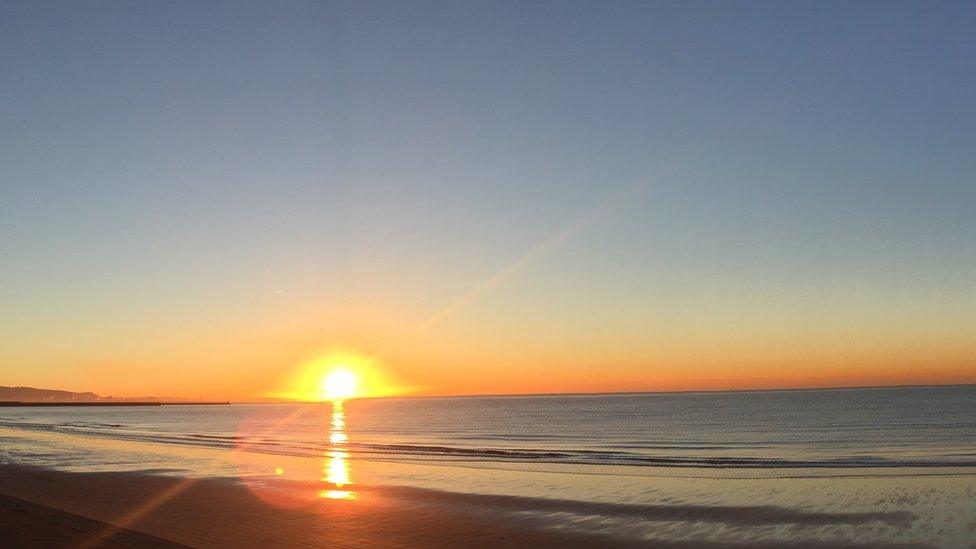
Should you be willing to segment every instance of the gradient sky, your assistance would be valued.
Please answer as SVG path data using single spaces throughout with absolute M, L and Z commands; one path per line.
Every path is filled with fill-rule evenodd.
M 0 13 L 0 383 L 113 393 L 239 399 L 265 394 L 304 360 L 336 350 L 373 356 L 396 385 L 423 393 L 557 392 L 976 382 L 976 5 L 970 2 L 738 2 L 324 3 L 238 2 L 3 2 Z

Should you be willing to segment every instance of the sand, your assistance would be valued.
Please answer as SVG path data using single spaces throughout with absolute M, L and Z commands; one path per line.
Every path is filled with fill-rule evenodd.
M 4 494 L 1 521 L 5 547 L 174 547 L 179 545 L 202 547 L 372 547 L 543 546 L 563 547 L 626 546 L 623 542 L 584 535 L 557 532 L 546 529 L 529 518 L 519 519 L 473 501 L 441 500 L 432 492 L 424 491 L 423 499 L 380 489 L 360 491 L 356 500 L 331 500 L 318 497 L 291 497 L 279 492 L 260 493 L 232 481 L 218 479 L 192 480 L 151 475 L 116 473 L 68 473 L 9 465 L 0 467 L 0 494 Z
M 173 542 L 138 532 L 126 529 L 109 528 L 105 523 L 8 496 L 0 495 L 0 529 L 3 547 L 72 547 L 90 544 L 108 548 L 156 548 L 165 549 L 184 547 Z
M 778 505 L 770 501 L 736 505 L 708 502 L 647 504 L 600 503 L 504 495 L 469 494 L 417 488 L 354 485 L 355 499 L 323 499 L 322 484 L 280 479 L 254 486 L 235 479 L 193 479 L 145 473 L 62 472 L 17 465 L 0 465 L 0 546 L 5 547 L 316 547 L 717 547 L 739 546 L 760 547 L 906 547 L 932 546 L 918 537 L 956 546 L 976 531 L 976 523 L 962 526 L 956 536 L 936 530 L 932 536 L 918 529 L 947 528 L 920 517 L 903 497 L 890 506 L 880 501 L 868 507 L 830 510 L 808 505 Z M 971 476 L 945 479 L 894 479 L 906 488 L 914 484 L 941 501 L 949 496 L 942 483 L 964 484 L 961 499 L 945 499 L 954 508 L 967 505 Z M 798 497 L 812 497 L 811 487 L 826 479 L 766 479 L 783 490 L 796 492 Z M 834 479 L 831 485 L 874 499 L 867 487 L 873 479 Z M 641 527 L 626 537 L 627 529 L 618 525 L 635 519 Z M 718 481 L 728 490 L 736 489 L 733 480 Z M 704 490 L 710 481 L 687 480 Z M 608 529 L 590 529 L 605 524 Z

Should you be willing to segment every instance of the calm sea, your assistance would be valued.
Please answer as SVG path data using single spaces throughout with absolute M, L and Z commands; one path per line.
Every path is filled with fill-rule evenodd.
M 914 388 L 577 396 L 421 398 L 349 401 L 336 414 L 331 405 L 269 405 L 179 406 L 124 408 L 0 408 L 0 461 L 78 468 L 192 468 L 192 459 L 163 464 L 156 456 L 139 464 L 138 445 L 117 446 L 112 441 L 179 447 L 189 456 L 195 448 L 287 456 L 320 456 L 339 445 L 353 458 L 377 461 L 506 463 L 513 467 L 537 463 L 587 465 L 722 468 L 827 468 L 976 466 L 976 386 Z

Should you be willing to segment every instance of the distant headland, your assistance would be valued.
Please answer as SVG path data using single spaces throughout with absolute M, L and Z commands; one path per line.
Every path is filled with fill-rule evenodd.
M 0 406 L 151 406 L 174 405 L 206 405 L 229 404 L 229 402 L 215 402 L 178 398 L 144 397 L 125 397 L 101 396 L 92 392 L 75 392 L 63 390 L 35 388 L 31 387 L 12 387 L 0 386 Z

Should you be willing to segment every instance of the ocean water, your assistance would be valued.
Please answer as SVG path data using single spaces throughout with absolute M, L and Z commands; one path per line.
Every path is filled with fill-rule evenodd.
M 376 399 L 327 404 L 130 407 L 0 407 L 0 463 L 82 472 L 123 472 L 215 478 L 245 485 L 274 506 L 281 503 L 275 496 L 342 499 L 377 498 L 375 487 L 460 493 L 518 517 L 531 516 L 552 528 L 631 540 L 693 543 L 736 541 L 749 545 L 805 542 L 834 544 L 969 546 L 976 541 L 976 386 L 955 387 L 620 395 Z
M 340 410 L 342 448 L 358 459 L 395 461 L 505 463 L 517 468 L 522 464 L 556 464 L 715 468 L 871 468 L 976 466 L 976 387 L 972 386 L 910 388 L 574 396 L 415 398 L 348 401 Z M 73 458 L 72 468 L 97 467 L 104 459 L 94 441 L 114 440 L 275 455 L 317 457 L 334 447 L 334 416 L 331 404 L 291 405 L 172 406 L 154 407 L 0 407 L 0 428 L 11 431 L 73 435 L 93 442 L 89 451 Z M 8 442 L 0 451 L 0 459 L 57 464 L 58 456 L 45 454 L 43 446 L 32 449 Z

